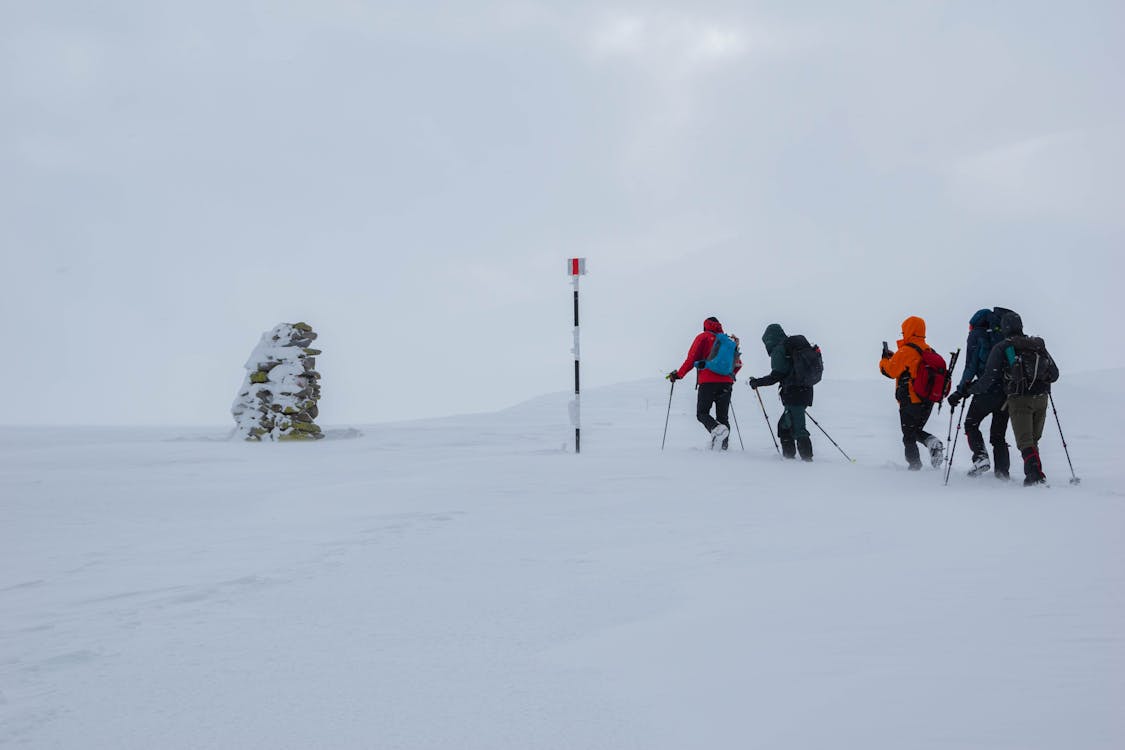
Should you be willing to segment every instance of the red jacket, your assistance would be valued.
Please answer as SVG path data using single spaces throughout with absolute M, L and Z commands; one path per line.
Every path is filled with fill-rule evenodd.
M 715 334 L 724 332 L 720 323 L 707 320 L 703 324 L 704 331 L 696 336 L 690 348 L 686 359 L 677 372 L 677 377 L 683 379 L 690 370 L 694 369 L 695 362 L 707 359 L 711 352 L 716 337 Z M 704 367 L 698 370 L 697 383 L 735 383 L 735 377 L 720 375 Z M 741 360 L 736 360 L 734 370 L 735 375 L 741 369 Z

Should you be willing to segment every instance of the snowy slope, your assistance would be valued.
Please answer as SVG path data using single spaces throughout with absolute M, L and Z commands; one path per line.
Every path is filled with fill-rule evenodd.
M 1052 419 L 1043 448 L 1049 491 L 967 478 L 964 442 L 949 488 L 937 471 L 905 472 L 890 381 L 825 382 L 811 411 L 856 460 L 850 465 L 815 431 L 816 464 L 783 463 L 774 455 L 757 402 L 741 383 L 734 402 L 746 451 L 704 452 L 689 386 L 677 385 L 665 452 L 659 450 L 668 395 L 664 380 L 584 393 L 583 455 L 572 455 L 563 393 L 494 414 L 335 430 L 317 444 L 263 445 L 223 441 L 225 430 L 0 429 L 0 746 L 47 748 L 607 748 L 1115 749 L 1125 745 L 1125 471 L 1121 467 L 1122 371 L 1068 377 L 1055 393 L 1082 484 L 1073 488 Z M 929 426 L 945 438 L 946 411 Z

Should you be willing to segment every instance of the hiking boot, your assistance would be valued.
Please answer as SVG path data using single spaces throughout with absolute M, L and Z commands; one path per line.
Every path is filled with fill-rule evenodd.
M 796 446 L 802 461 L 809 462 L 813 461 L 813 452 L 811 439 L 807 437 L 796 439 Z
M 994 474 L 995 478 L 999 480 L 1008 481 L 1010 480 L 1010 474 L 1006 471 L 1002 471 L 998 468 Z
M 719 423 L 715 428 L 710 431 L 711 440 L 709 448 L 713 450 L 720 447 L 729 438 L 729 428 Z
M 939 468 L 943 462 L 944 458 L 944 444 L 937 438 L 932 436 L 924 442 L 930 453 L 931 465 L 935 468 Z
M 997 444 L 993 444 L 993 460 L 996 476 L 1002 475 L 1007 478 L 1010 468 L 1010 457 L 1008 447 L 1006 443 L 1001 443 Z
M 975 477 L 991 471 L 991 465 L 987 454 L 978 454 L 972 458 L 973 466 L 968 472 L 968 476 Z
M 913 463 L 908 464 L 908 470 L 913 471 L 917 471 L 921 470 L 922 466 L 923 465 L 919 462 Z
M 1021 451 L 1024 461 L 1024 474 L 1025 472 L 1024 486 L 1028 486 L 1041 483 L 1045 484 L 1046 478 L 1042 470 L 1042 464 L 1036 447 L 1029 447 Z
M 780 440 L 782 456 L 787 459 L 795 459 L 797 451 L 795 442 L 793 440 L 783 439 Z

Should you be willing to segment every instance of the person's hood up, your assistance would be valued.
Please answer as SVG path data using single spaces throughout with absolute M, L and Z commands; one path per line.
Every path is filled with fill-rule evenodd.
M 773 349 L 785 340 L 786 334 L 780 325 L 776 323 L 772 323 L 767 326 L 762 336 L 762 341 L 768 354 L 772 353 Z
M 1000 330 L 1002 327 L 1002 320 L 1005 315 L 1014 313 L 1016 311 L 1002 307 L 995 307 L 992 312 L 991 319 L 991 327 L 996 330 Z
M 925 321 L 920 317 L 912 316 L 905 319 L 902 324 L 902 332 L 903 338 L 899 345 L 904 345 L 908 343 L 924 343 L 926 331 L 926 326 Z
M 723 329 L 721 324 L 715 317 L 709 317 L 704 321 L 703 326 L 704 331 L 717 334 L 718 333 L 723 333 Z
M 1021 317 L 1016 312 L 1008 312 L 1003 317 L 1001 321 L 1001 331 L 1005 337 L 1009 337 L 1023 334 L 1023 326 Z
M 977 311 L 970 319 L 969 323 L 971 328 L 978 329 L 987 329 L 991 327 L 993 310 L 985 308 Z

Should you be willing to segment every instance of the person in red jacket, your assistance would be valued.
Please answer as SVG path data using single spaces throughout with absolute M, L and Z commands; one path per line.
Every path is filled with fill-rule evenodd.
M 697 370 L 697 419 L 711 435 L 711 448 L 727 449 L 729 444 L 729 410 L 733 384 L 741 363 L 736 357 L 731 375 L 723 375 L 705 366 L 715 344 L 717 334 L 725 333 L 717 317 L 708 317 L 703 324 L 703 331 L 696 336 L 682 365 L 668 374 L 667 379 L 673 382 L 683 378 L 693 368 Z M 715 417 L 711 415 L 712 405 L 715 410 Z

